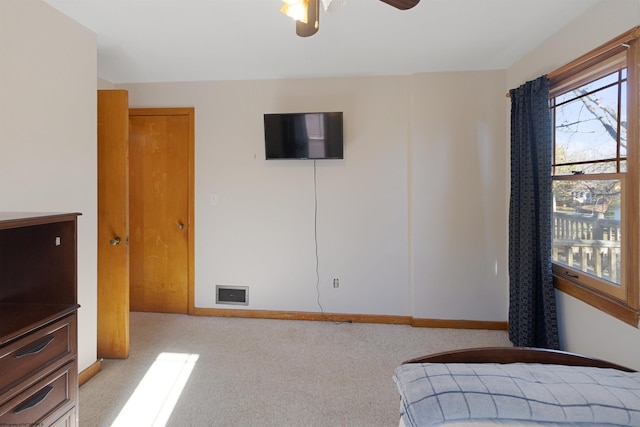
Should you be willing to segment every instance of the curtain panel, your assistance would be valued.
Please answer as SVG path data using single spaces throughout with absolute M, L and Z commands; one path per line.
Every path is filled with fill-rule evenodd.
M 511 107 L 511 187 L 509 213 L 509 336 L 514 346 L 559 349 L 555 294 L 551 273 L 552 239 L 552 182 L 551 175 L 552 153 L 552 128 L 549 104 L 549 81 L 545 75 L 510 91 Z

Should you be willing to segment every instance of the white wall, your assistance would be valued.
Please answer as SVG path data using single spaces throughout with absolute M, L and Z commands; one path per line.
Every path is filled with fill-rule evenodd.
M 39 0 L 1 0 L 0 5 L 0 211 L 82 212 L 78 227 L 78 298 L 82 307 L 79 311 L 79 370 L 96 361 L 96 293 L 97 257 L 96 109 L 96 80 L 97 72 L 95 35 Z
M 536 78 L 553 70 L 584 54 L 624 32 L 640 24 L 640 3 L 636 0 L 622 0 L 610 1 L 602 0 L 572 24 L 553 36 L 536 50 L 527 55 L 507 71 L 507 88 L 517 87 L 526 81 Z M 563 349 L 606 359 L 640 370 L 640 331 L 601 312 L 562 292 L 557 292 L 558 300 L 558 310 L 561 345 Z
M 99 77 L 97 79 L 97 89 L 102 90 L 106 90 L 115 89 L 115 85 L 107 80 Z
M 403 315 L 409 312 L 407 204 L 408 79 L 386 78 L 188 83 L 178 84 L 142 84 L 119 86 L 128 90 L 131 107 L 194 106 L 196 127 L 195 297 L 197 307 L 215 307 L 215 284 L 250 285 L 248 309 L 319 312 L 316 300 L 314 225 L 314 189 L 313 162 L 305 160 L 266 161 L 264 157 L 263 113 L 299 111 L 344 111 L 345 160 L 317 160 L 319 285 L 321 303 L 326 312 Z M 332 288 L 332 278 L 340 278 L 340 288 Z M 217 195 L 217 205 L 210 204 L 211 194 Z M 218 308 L 241 308 L 221 304 Z
M 413 316 L 421 318 L 505 321 L 508 316 L 507 253 L 507 212 L 508 198 L 505 194 L 508 177 L 503 167 L 507 155 L 504 151 L 505 117 L 508 105 L 504 95 L 505 71 L 485 71 L 418 74 L 413 77 L 411 105 L 411 187 L 413 308 Z
M 504 156 L 501 152 L 505 131 L 504 72 L 471 72 L 452 75 L 440 74 L 376 78 L 117 85 L 128 90 L 131 107 L 195 106 L 196 116 L 196 203 L 195 282 L 197 307 L 240 308 L 215 304 L 215 284 L 250 285 L 249 309 L 296 311 L 317 311 L 313 224 L 314 214 L 313 162 L 309 161 L 264 161 L 263 112 L 318 111 L 344 111 L 345 128 L 345 160 L 317 161 L 318 195 L 318 241 L 321 303 L 326 312 L 365 314 L 410 315 L 414 317 L 505 321 L 507 296 L 505 275 Z M 332 288 L 332 278 L 340 278 L 340 289 Z M 409 157 L 409 146 L 418 154 L 414 161 Z M 410 268 L 411 248 L 418 255 Z M 210 204 L 212 194 L 218 199 L 215 205 Z M 410 194 L 414 208 L 410 210 Z

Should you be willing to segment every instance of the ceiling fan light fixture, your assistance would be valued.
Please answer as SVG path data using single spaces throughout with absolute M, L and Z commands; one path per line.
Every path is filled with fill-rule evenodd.
M 308 0 L 283 0 L 284 4 L 280 10 L 283 14 L 290 17 L 296 21 L 299 21 L 304 23 L 308 23 Z

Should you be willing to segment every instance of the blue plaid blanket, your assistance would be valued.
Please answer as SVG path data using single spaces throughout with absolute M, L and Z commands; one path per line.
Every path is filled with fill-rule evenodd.
M 394 379 L 401 397 L 401 415 L 406 427 L 442 426 L 464 421 L 496 421 L 499 425 L 511 421 L 515 423 L 539 423 L 544 425 L 601 426 L 640 426 L 640 373 L 631 373 L 610 369 L 537 364 L 464 364 L 424 363 L 402 365 L 396 369 Z

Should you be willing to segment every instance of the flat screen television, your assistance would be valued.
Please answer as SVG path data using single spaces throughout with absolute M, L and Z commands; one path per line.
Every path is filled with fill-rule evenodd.
M 343 159 L 343 112 L 312 112 L 310 113 L 292 113 L 264 114 L 265 152 L 267 160 L 274 159 Z

